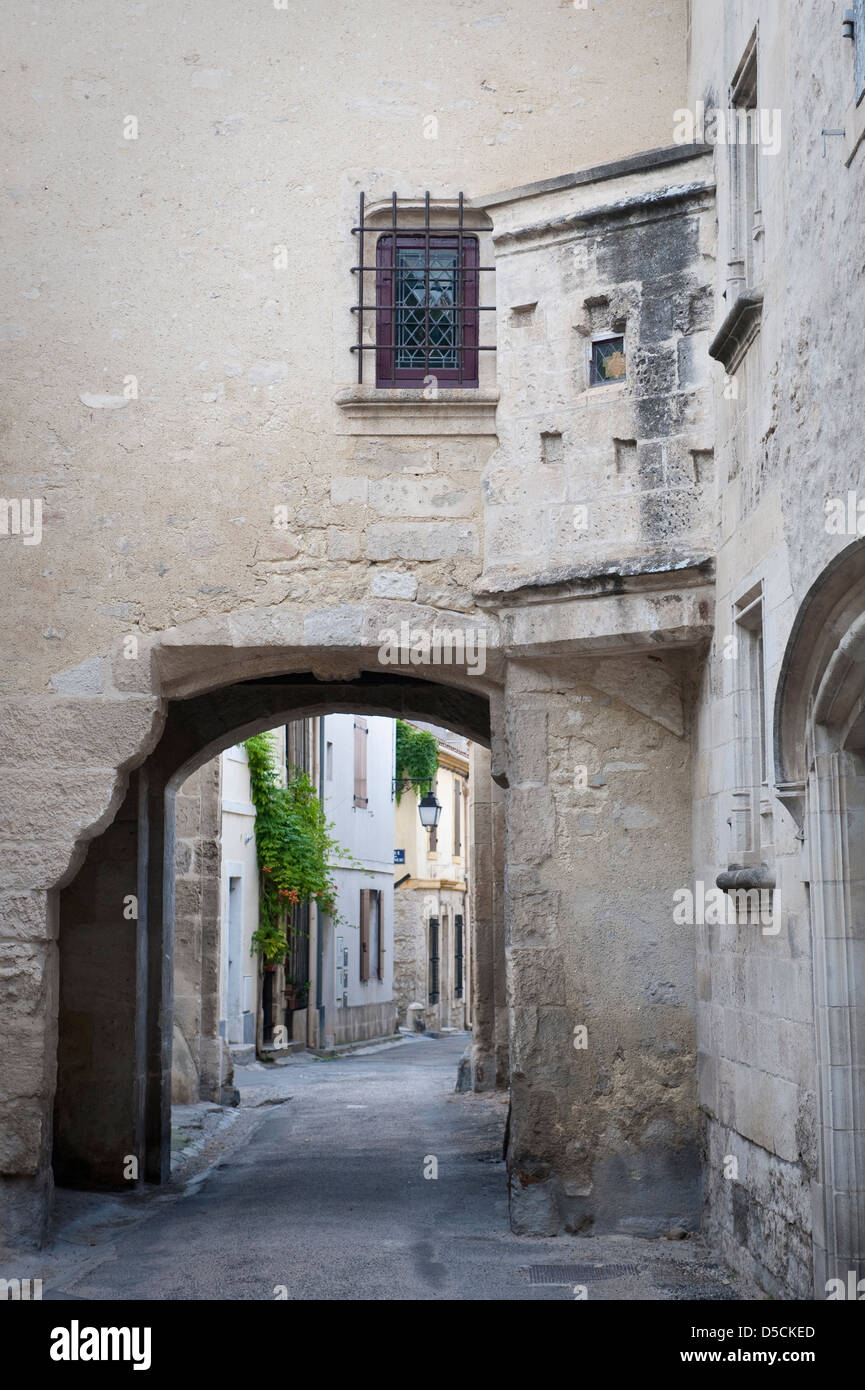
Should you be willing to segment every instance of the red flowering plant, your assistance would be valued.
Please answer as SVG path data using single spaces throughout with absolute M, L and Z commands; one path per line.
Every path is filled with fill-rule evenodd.
M 254 736 L 245 742 L 250 771 L 252 799 L 256 809 L 255 834 L 260 875 L 259 924 L 252 938 L 253 949 L 258 951 L 268 965 L 284 961 L 290 950 L 291 909 L 301 902 L 315 901 L 320 911 L 337 919 L 336 886 L 330 863 L 336 857 L 352 859 L 335 841 L 314 787 L 307 774 L 292 768 L 286 785 L 282 785 L 277 750 L 268 732 Z

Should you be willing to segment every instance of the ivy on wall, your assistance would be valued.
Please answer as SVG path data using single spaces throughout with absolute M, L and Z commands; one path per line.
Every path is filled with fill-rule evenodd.
M 259 925 L 252 938 L 252 946 L 268 964 L 283 962 L 291 947 L 288 935 L 291 909 L 300 902 L 314 901 L 320 910 L 339 921 L 331 863 L 334 858 L 352 859 L 331 835 L 331 829 L 310 778 L 303 772 L 293 769 L 285 786 L 281 785 L 279 760 L 276 745 L 267 732 L 244 741 L 250 772 L 252 800 L 256 810 L 255 835 L 260 876 Z
M 397 781 L 396 800 L 399 805 L 403 789 L 403 782 L 410 780 L 420 797 L 430 790 L 438 769 L 438 744 L 434 735 L 429 731 L 417 729 L 399 718 L 396 722 L 396 773 Z

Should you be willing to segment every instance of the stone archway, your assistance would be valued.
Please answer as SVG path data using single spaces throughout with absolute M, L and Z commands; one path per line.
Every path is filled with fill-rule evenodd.
M 829 1279 L 841 1279 L 846 1291 L 850 1270 L 860 1279 L 865 1273 L 865 943 L 861 922 L 865 919 L 865 541 L 856 541 L 839 553 L 809 590 L 797 615 L 784 656 L 775 705 L 775 751 L 778 794 L 796 820 L 808 854 L 813 952 L 816 1064 L 819 1140 L 819 1178 L 813 1198 L 815 1288 L 820 1297 Z
M 10 1118 L 0 1197 L 7 1239 L 39 1240 L 50 1208 L 52 1131 L 57 1062 L 59 893 L 86 891 L 76 876 L 86 860 L 101 864 L 86 901 L 105 906 L 105 941 L 124 923 L 121 906 L 133 880 L 146 930 L 128 934 L 123 989 L 112 1019 L 118 1066 L 140 1080 L 126 1089 L 124 1123 L 149 1177 L 163 1174 L 168 1034 L 153 1021 L 164 1007 L 164 907 L 172 888 L 164 882 L 168 784 L 236 738 L 302 712 L 357 708 L 361 681 L 369 713 L 410 713 L 444 722 L 490 747 L 490 777 L 507 794 L 486 805 L 491 851 L 501 857 L 503 886 L 484 906 L 487 921 L 504 922 L 504 941 L 495 947 L 496 1004 L 484 1023 L 495 1051 L 486 1075 L 500 1080 L 506 1050 L 513 1101 L 508 1154 L 513 1225 L 525 1234 L 585 1230 L 654 1234 L 699 1224 L 699 1137 L 694 1085 L 695 1025 L 693 944 L 672 921 L 673 893 L 691 879 L 689 706 L 693 671 L 711 625 L 711 586 L 702 568 L 611 579 L 539 582 L 523 609 L 520 594 L 491 594 L 480 612 L 463 615 L 392 601 L 309 610 L 290 605 L 215 616 L 147 638 L 139 634 L 66 676 L 63 694 L 9 703 L 2 737 L 8 766 L 21 765 L 6 827 L 15 852 L 0 868 L 5 937 L 14 941 L 15 993 L 7 991 L 6 1028 L 16 1030 L 16 1049 L 5 1054 L 0 1119 Z M 389 668 L 379 660 L 382 629 L 441 629 L 445 622 L 485 632 L 485 665 L 422 666 L 408 658 Z M 81 966 L 98 980 L 98 955 L 91 949 Z M 82 1020 L 77 1065 L 91 1045 Z M 589 1031 L 589 1048 L 574 1047 L 577 1028 Z M 97 1133 L 88 1148 L 88 1164 L 99 1152 Z M 93 843 L 108 831 L 111 853 Z M 666 853 L 656 854 L 661 823 Z
M 444 724 L 487 746 L 490 738 L 488 699 L 474 690 L 401 675 L 363 671 L 356 679 L 326 681 L 301 673 L 236 683 L 169 703 L 160 741 L 145 762 L 131 774 L 126 796 L 115 820 L 89 847 L 86 861 L 60 898 L 61 976 L 57 1095 L 55 1106 L 54 1168 L 57 1179 L 75 1185 L 128 1189 L 128 1163 L 134 1158 L 143 1179 L 161 1183 L 169 1177 L 174 912 L 175 806 L 176 792 L 192 772 L 227 747 L 259 731 L 307 715 L 356 712 L 422 718 Z M 134 901 L 134 913 L 120 910 Z

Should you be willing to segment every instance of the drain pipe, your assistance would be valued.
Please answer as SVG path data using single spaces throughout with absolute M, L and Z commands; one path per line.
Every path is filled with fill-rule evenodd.
M 323 915 L 320 906 L 316 903 L 317 925 L 316 954 L 316 1004 L 319 1022 L 318 1031 L 318 1047 L 323 1048 L 325 1044 L 324 1034 L 325 1018 L 325 1010 L 323 998 Z M 325 715 L 319 715 L 319 799 L 322 809 L 324 809 L 325 735 Z

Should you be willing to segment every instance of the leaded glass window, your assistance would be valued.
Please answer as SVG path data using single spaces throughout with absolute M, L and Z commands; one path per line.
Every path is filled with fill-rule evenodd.
M 476 386 L 478 375 L 478 242 L 473 236 L 458 237 L 399 235 L 380 237 L 377 249 L 377 385 L 386 386 L 422 385 L 431 377 L 443 385 Z
M 397 246 L 396 301 L 397 309 L 396 324 L 397 366 L 401 368 L 458 369 L 458 315 L 455 306 L 457 302 L 457 249 L 431 249 L 428 273 L 423 249 Z M 427 357 L 425 336 L 428 326 L 429 352 Z

